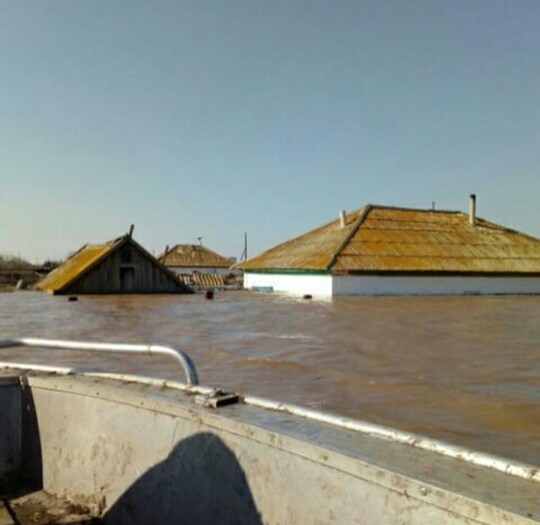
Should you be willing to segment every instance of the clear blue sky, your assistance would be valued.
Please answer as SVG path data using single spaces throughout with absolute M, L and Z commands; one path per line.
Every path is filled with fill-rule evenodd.
M 191 0 L 85 0 L 0 1 L 0 253 L 19 254 L 33 260 L 62 256 L 86 243 L 114 238 L 136 224 L 135 237 L 150 250 L 161 251 L 166 244 L 195 243 L 200 235 L 206 245 L 226 255 L 241 255 L 244 230 L 249 234 L 251 255 L 334 218 L 340 209 L 354 210 L 367 203 L 429 208 L 433 199 L 438 208 L 467 210 L 469 193 L 478 193 L 478 215 L 537 236 L 540 232 L 540 8 L 539 0 L 392 0 Z

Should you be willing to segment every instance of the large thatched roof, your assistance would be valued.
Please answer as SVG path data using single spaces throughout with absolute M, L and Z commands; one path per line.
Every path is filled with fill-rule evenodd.
M 469 223 L 469 215 L 456 211 L 421 210 L 372 205 L 368 205 L 346 216 L 346 223 L 343 228 L 338 219 L 285 242 L 241 263 L 239 267 L 247 271 L 278 270 L 307 270 L 333 273 L 398 272 L 497 273 L 524 274 L 540 274 L 540 240 L 479 218 L 474 226 Z

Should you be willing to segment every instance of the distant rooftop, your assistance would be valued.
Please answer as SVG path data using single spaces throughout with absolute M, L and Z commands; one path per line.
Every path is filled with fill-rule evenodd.
M 221 255 L 201 245 L 185 244 L 178 244 L 157 257 L 160 262 L 168 267 L 205 268 L 229 268 L 234 264 L 232 260 Z

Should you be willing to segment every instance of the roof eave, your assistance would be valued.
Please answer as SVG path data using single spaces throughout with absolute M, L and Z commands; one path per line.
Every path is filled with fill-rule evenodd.
M 318 275 L 329 275 L 331 272 L 325 269 L 307 268 L 251 268 L 242 270 L 246 273 L 251 273 L 274 274 L 282 274 L 299 275 L 303 274 Z
M 480 271 L 436 270 L 390 270 L 380 269 L 368 270 L 363 269 L 359 270 L 334 270 L 330 273 L 334 276 L 364 276 L 368 275 L 377 276 L 433 276 L 464 277 L 468 276 L 475 277 L 540 277 L 540 271 L 525 272 L 511 271 Z

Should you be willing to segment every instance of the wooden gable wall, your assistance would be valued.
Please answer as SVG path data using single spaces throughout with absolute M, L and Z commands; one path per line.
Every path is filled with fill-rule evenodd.
M 111 252 L 92 269 L 64 289 L 62 293 L 71 294 L 89 294 L 144 293 L 190 293 L 191 291 L 167 272 L 134 244 L 127 242 Z

